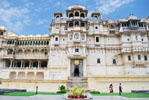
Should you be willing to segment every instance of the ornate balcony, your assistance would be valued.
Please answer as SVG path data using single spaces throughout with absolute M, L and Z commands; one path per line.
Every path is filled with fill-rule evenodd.
M 12 54 L 8 54 L 10 55 L 4 55 L 0 56 L 1 59 L 9 59 L 14 58 L 14 55 Z
M 30 54 L 25 55 L 21 54 L 23 55 L 15 55 L 15 59 L 48 59 L 48 55 L 40 54 L 32 55 L 28 55 Z

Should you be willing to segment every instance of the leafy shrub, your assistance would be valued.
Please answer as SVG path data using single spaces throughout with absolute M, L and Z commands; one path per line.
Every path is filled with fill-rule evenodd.
M 90 91 L 91 94 L 100 94 L 100 92 L 98 91 Z
M 66 87 L 63 85 L 62 85 L 60 86 L 59 86 L 58 90 L 60 90 L 56 92 L 59 93 L 66 93 Z
M 71 92 L 69 92 L 69 95 L 74 96 L 78 96 L 85 95 L 83 93 L 87 90 L 82 89 L 82 87 L 80 86 L 74 86 L 76 87 L 72 88 Z

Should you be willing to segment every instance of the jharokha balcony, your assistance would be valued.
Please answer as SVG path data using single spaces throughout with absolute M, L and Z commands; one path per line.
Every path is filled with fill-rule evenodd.
M 0 58 L 5 59 L 12 59 L 10 58 L 14 59 L 12 58 L 17 59 L 48 59 L 48 55 L 42 54 L 38 54 L 34 55 L 36 54 L 32 55 L 31 54 L 29 55 L 30 54 L 18 55 L 8 54 L 10 55 L 4 55 L 0 56 Z

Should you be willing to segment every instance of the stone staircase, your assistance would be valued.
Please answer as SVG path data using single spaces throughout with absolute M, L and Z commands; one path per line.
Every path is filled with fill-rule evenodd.
M 81 86 L 83 88 L 88 88 L 88 79 L 85 77 L 68 77 L 67 87 L 72 88 L 77 85 Z

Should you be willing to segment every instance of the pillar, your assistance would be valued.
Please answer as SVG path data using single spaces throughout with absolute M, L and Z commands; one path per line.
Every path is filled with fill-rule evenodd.
M 40 61 L 38 59 L 38 70 L 40 66 Z
M 21 69 L 23 66 L 23 61 L 21 59 Z
M 10 60 L 11 62 L 9 67 L 11 68 L 12 66 L 12 60 Z
M 32 63 L 33 62 L 29 61 L 29 68 L 31 68 Z

